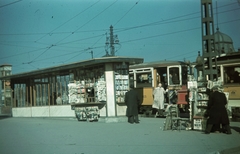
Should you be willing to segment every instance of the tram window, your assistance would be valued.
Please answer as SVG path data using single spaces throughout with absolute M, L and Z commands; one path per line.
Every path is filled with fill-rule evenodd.
M 171 85 L 174 84 L 172 85 L 176 84 L 180 84 L 179 75 L 179 68 L 175 67 L 174 68 L 170 68 L 169 71 L 170 72 L 169 75 L 169 84 Z
M 141 73 L 137 74 L 137 77 L 136 82 L 137 80 L 137 85 L 135 86 L 140 87 L 151 87 L 152 85 L 152 77 L 150 72 L 148 73 Z
M 224 83 L 240 83 L 240 66 L 232 66 L 228 67 L 224 67 L 224 75 L 225 73 L 224 78 Z
M 134 75 L 133 74 L 129 74 L 129 81 L 130 85 L 134 85 Z
M 187 84 L 188 70 L 188 68 L 186 67 L 182 67 L 182 84 Z

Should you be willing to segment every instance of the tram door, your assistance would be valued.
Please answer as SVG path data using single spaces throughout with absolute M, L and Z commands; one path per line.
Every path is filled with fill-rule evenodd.
M 172 66 L 168 66 L 167 69 L 168 86 L 168 97 L 167 95 L 168 101 L 166 101 L 170 104 L 176 104 L 178 100 L 178 94 L 177 92 L 180 88 L 181 90 L 182 80 L 182 75 L 181 66 L 179 65 L 174 65 Z
M 153 100 L 152 93 L 154 85 L 155 77 L 154 78 L 153 68 L 138 68 L 136 69 L 131 69 L 129 72 L 130 84 L 133 84 L 135 88 L 138 92 L 139 93 L 142 104 L 143 105 L 152 105 Z

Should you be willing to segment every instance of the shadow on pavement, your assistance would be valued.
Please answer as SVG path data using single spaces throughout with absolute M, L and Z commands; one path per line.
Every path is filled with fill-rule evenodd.
M 229 126 L 231 127 L 231 129 L 235 130 L 235 131 L 240 133 L 240 127 L 233 126 Z
M 7 115 L 8 116 L 2 115 L 0 115 L 0 120 L 8 118 L 13 118 L 11 116 Z

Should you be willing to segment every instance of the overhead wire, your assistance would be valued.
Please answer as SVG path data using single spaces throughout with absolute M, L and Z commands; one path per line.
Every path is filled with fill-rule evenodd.
M 44 48 L 40 48 L 38 49 L 25 52 L 18 53 L 14 53 L 14 55 L 4 56 L 6 57 L 0 57 L 0 59 L 4 59 L 18 56 L 28 53 L 32 52 L 30 53 L 38 51 L 45 49 L 47 48 L 45 46 Z
M 168 35 L 166 34 L 162 34 L 158 35 L 147 37 L 134 40 L 125 41 L 125 42 L 134 41 L 145 39 L 151 38 L 164 35 Z M 155 23 L 151 23 L 154 24 L 158 24 L 156 21 Z M 69 43 L 73 42 L 71 41 L 72 42 L 67 42 Z M 228 11 L 223 11 L 226 12 Z M 189 29 L 192 30 L 194 29 Z M 44 53 L 46 52 L 45 50 Z M 186 31 L 185 29 L 184 31 Z M 175 31 L 174 33 L 176 33 Z M 170 34 L 172 34 L 171 32 Z M 122 43 L 124 43 L 123 41 Z M 39 55 L 38 57 L 40 57 Z M 185 19 L 184 18 L 184 20 L 185 20 Z M 165 19 L 165 21 L 166 21 L 166 20 Z M 45 49 L 46 49 L 46 48 L 45 47 Z M 47 48 L 47 50 L 48 50 L 48 49 Z M 41 53 L 41 55 L 42 55 L 42 54 Z M 36 60 L 36 59 L 35 58 L 35 60 Z
M 96 2 L 87 8 L 85 9 L 81 12 L 76 15 L 65 22 L 53 30 L 49 33 L 47 34 L 49 34 L 58 29 L 73 19 L 81 14 L 87 10 L 92 7 L 100 1 L 100 0 Z M 29 64 L 33 62 L 45 53 L 51 48 L 54 46 L 57 46 L 55 45 L 51 44 L 53 45 L 51 45 L 36 57 L 32 60 L 29 62 L 26 63 Z M 45 34 L 44 36 L 35 41 L 36 42 L 37 42 L 46 36 Z
M 163 36 L 174 34 L 184 32 L 194 30 L 202 28 L 200 27 L 194 27 L 196 28 L 187 29 L 179 31 L 170 32 L 168 33 L 155 35 L 153 36 L 149 36 L 141 38 L 134 39 L 125 41 L 121 41 L 121 43 L 132 42 L 141 40 L 153 38 Z M 238 19 L 229 21 L 218 23 L 221 24 L 237 21 L 240 20 L 240 18 Z
M 45 61 L 46 60 L 55 58 L 59 57 L 63 57 L 66 56 L 64 57 L 71 55 L 69 54 L 73 54 L 81 52 L 84 52 L 88 49 L 85 49 L 76 51 L 72 52 L 69 52 L 65 54 L 60 55 L 56 55 L 52 57 L 49 57 L 42 59 L 35 60 L 29 63 L 35 63 L 41 61 Z M 104 46 L 99 46 L 97 47 L 90 48 L 93 49 L 101 48 Z
M 200 17 L 201 16 L 194 17 L 183 19 L 179 19 L 179 18 L 185 17 L 191 15 L 195 14 L 199 14 L 201 12 L 195 12 L 195 13 L 184 15 L 172 18 L 165 20 L 163 20 L 155 22 L 142 25 L 130 27 L 124 28 L 120 28 L 116 29 L 115 33 L 116 32 L 120 32 L 128 30 L 140 28 L 149 26 L 153 26 L 163 24 L 167 24 L 177 22 L 188 20 L 192 19 L 196 19 Z M 228 12 L 232 11 L 239 10 L 240 8 L 235 8 L 237 9 L 233 9 L 225 11 L 220 12 L 219 14 Z M 174 19 L 178 19 L 180 20 L 174 20 Z
M 115 26 L 129 13 L 139 2 L 141 0 L 138 0 L 125 14 L 113 25 Z
M 92 7 L 100 1 L 100 0 L 96 2 L 87 8 L 85 9 L 81 12 L 76 15 L 65 22 L 50 32 L 50 33 L 61 27 L 73 19 L 87 10 Z M 31 63 L 35 60 L 37 59 L 49 50 L 51 47 L 56 46 L 56 44 L 53 45 L 53 44 L 50 46 L 40 54 L 31 61 L 29 62 Z M 34 42 L 37 42 L 42 39 L 42 38 L 46 36 L 45 34 L 44 36 L 40 38 L 36 41 Z
M 99 2 L 101 1 L 99 0 L 98 1 L 94 3 L 82 11 L 80 12 L 76 15 L 66 21 L 54 29 L 47 34 L 49 34 L 53 32 L 61 27 L 72 20 L 86 11 L 91 8 Z M 43 36 L 35 41 L 36 42 L 40 40 L 46 36 L 45 34 L 44 36 Z
M 153 25 L 157 24 L 155 23 L 162 24 L 167 24 L 171 23 L 184 21 L 188 20 L 195 19 L 199 18 L 200 16 L 196 17 L 194 17 L 183 19 L 175 20 L 171 21 L 168 21 L 173 19 L 173 18 L 166 20 L 164 20 L 169 22 L 158 23 L 160 22 L 154 22 Z M 144 25 L 131 27 L 125 29 L 119 30 L 118 29 L 114 32 L 120 32 L 124 31 L 138 28 L 146 26 L 150 26 L 153 24 L 148 24 Z M 74 42 L 82 41 L 88 39 L 95 38 L 93 37 L 95 36 L 83 39 L 76 40 L 63 43 L 61 44 L 66 44 Z M 225 23 L 230 22 L 238 21 L 240 19 L 236 19 L 236 20 L 229 21 L 220 23 L 221 24 Z M 236 10 L 240 9 L 240 8 L 238 8 L 236 9 L 224 11 L 225 12 L 233 11 Z M 104 35 L 105 34 L 103 34 L 96 36 L 96 37 Z M 185 16 L 191 15 L 189 14 Z M 121 43 L 123 43 L 122 40 Z M 156 36 L 151 36 L 154 37 Z M 221 13 L 223 13 L 222 11 Z M 183 17 L 182 15 L 181 17 Z M 149 38 L 151 38 L 150 36 Z M 138 38 L 137 40 L 139 40 Z
M 194 52 L 196 53 L 195 58 L 197 54 L 197 52 L 201 49 L 197 50 L 196 50 L 184 53 L 179 54 L 175 54 L 175 55 L 168 58 L 167 57 L 164 59 L 172 59 L 179 58 L 179 56 L 189 55 L 190 54 Z M 184 57 L 187 58 L 189 57 Z M 192 56 L 191 55 L 191 57 L 192 57 Z
M 0 6 L 0 8 L 1 8 L 14 4 L 19 2 L 23 0 L 19 0 L 17 1 L 16 1 L 3 5 Z
M 133 29 L 149 26 L 152 26 L 162 24 L 166 24 L 175 22 L 184 21 L 186 20 L 199 18 L 201 16 L 194 17 L 183 19 L 179 19 L 180 18 L 181 18 L 195 14 L 199 14 L 201 12 L 195 12 L 193 13 L 187 14 L 171 18 L 164 20 L 162 20 L 146 24 L 142 25 L 135 26 L 123 28 L 119 28 L 115 29 L 115 32 L 119 32 Z M 4 33 L 0 33 L 0 35 L 35 35 L 50 34 L 48 33 L 7 33 L 9 34 Z M 232 9 L 219 12 L 219 14 L 228 12 L 232 11 L 239 10 L 240 8 L 234 8 L 236 9 Z M 104 31 L 102 30 L 90 30 L 88 31 L 73 31 L 75 32 L 73 33 L 82 32 L 87 32 L 100 31 Z M 53 33 L 51 32 L 49 33 L 56 34 L 63 34 L 65 33 L 72 34 L 73 32 L 57 32 Z M 175 20 L 173 19 L 178 19 L 180 20 Z M 235 4 L 234 2 L 233 4 Z M 222 5 L 221 7 L 223 7 Z
M 168 35 L 176 33 L 179 33 L 185 31 L 189 31 L 189 29 L 186 30 L 173 32 L 171 33 L 161 34 L 153 36 L 142 38 L 137 39 L 133 40 L 124 41 L 121 43 L 125 43 L 141 40 L 151 38 L 161 36 Z M 35 62 L 42 61 L 47 59 L 51 59 L 53 58 L 65 56 L 71 54 L 69 53 L 66 54 L 57 56 L 47 58 L 40 60 L 36 60 L 36 57 L 34 61 L 26 62 L 28 63 L 22 63 L 25 64 L 30 64 Z M 80 51 L 84 52 L 88 50 L 84 49 L 83 50 L 74 52 L 72 53 L 80 52 L 82 52 Z M 96 47 L 90 49 L 92 49 L 101 48 L 105 46 L 99 46 L 101 47 Z M 190 30 L 198 29 L 201 27 L 197 27 L 199 28 L 194 28 Z M 49 49 L 43 48 L 41 49 L 47 49 L 43 52 L 45 52 Z M 223 23 L 229 23 L 229 21 L 225 22 Z M 19 55 L 21 54 L 16 54 Z M 221 22 L 220 24 L 222 24 Z M 36 51 L 38 51 L 37 49 Z M 5 58 L 7 58 L 6 56 Z
M 202 27 L 197 27 L 195 28 L 189 29 L 178 31 L 173 32 L 169 33 L 161 34 L 147 37 L 130 40 L 120 42 L 123 43 L 121 44 L 132 42 L 146 39 L 150 39 L 151 38 L 163 36 L 170 35 L 183 32 L 194 30 L 199 29 Z M 89 48 L 82 50 L 82 52 L 77 55 L 79 55 L 86 51 L 90 50 L 91 49 L 95 49 L 91 47 L 92 48 Z M 237 20 L 231 20 L 233 21 L 228 21 L 220 23 L 220 24 L 232 22 Z M 71 58 L 65 61 L 65 62 L 70 60 L 74 58 L 75 56 Z M 238 19 L 239 21 L 240 19 L 240 18 Z M 101 47 L 103 47 L 102 45 Z M 178 55 L 177 57 L 179 57 Z M 170 57 L 169 59 L 171 59 Z
M 73 32 L 73 33 L 65 37 L 56 43 L 57 44 L 58 44 L 69 37 L 73 34 L 74 34 L 75 31 L 77 31 L 86 25 L 94 19 L 100 15 L 104 12 L 114 4 L 119 0 L 117 0 L 112 3 L 107 7 L 99 13 L 85 23 L 74 31 Z
M 119 0 L 117 0 L 112 3 L 107 7 L 99 13 L 84 24 L 76 30 L 74 31 L 76 31 L 83 27 L 94 19 L 100 15 L 108 9 L 118 1 Z M 57 44 L 64 40 L 70 36 L 72 35 L 68 35 L 68 36 L 61 40 L 57 42 Z M 76 57 L 75 56 L 73 57 L 69 58 L 71 59 L 65 60 L 68 61 L 72 59 Z M 93 48 L 88 48 L 88 50 L 92 49 Z M 81 54 L 83 53 L 79 53 L 78 55 L 75 55 L 78 56 L 80 54 Z M 99 35 L 102 36 L 104 35 Z M 87 51 L 86 49 L 85 51 Z

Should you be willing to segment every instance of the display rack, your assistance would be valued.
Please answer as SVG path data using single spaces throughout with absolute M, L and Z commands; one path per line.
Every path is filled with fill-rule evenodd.
M 129 89 L 129 81 L 128 64 L 127 66 L 124 62 L 122 63 L 118 63 L 114 65 L 115 77 L 115 85 L 116 99 L 116 103 L 124 103 L 124 98 L 126 93 Z
M 119 103 L 123 103 L 124 101 L 125 93 L 128 91 L 129 87 L 129 82 L 128 75 L 115 75 L 115 79 L 116 91 L 116 102 Z
M 200 110 L 200 112 L 205 111 L 203 110 L 207 108 L 207 105 L 209 97 L 207 93 L 207 88 L 205 87 L 200 87 L 202 86 L 198 87 L 197 94 L 197 106 Z
M 206 120 L 207 120 L 204 116 L 204 114 L 207 108 L 209 96 L 208 94 L 207 87 L 205 84 L 205 82 L 198 82 L 197 93 L 197 97 L 196 102 L 197 112 L 193 117 L 193 126 L 194 130 L 200 130 L 204 131 L 206 126 Z
M 95 91 L 95 97 L 97 102 L 105 102 L 107 98 L 106 91 L 106 83 L 104 79 L 105 78 L 101 78 L 96 82 Z
M 69 103 L 72 104 L 86 103 L 97 102 L 101 102 L 106 101 L 106 83 L 104 80 L 104 78 L 101 78 L 97 80 L 99 81 L 94 82 L 94 80 L 87 80 L 75 81 L 71 83 L 68 84 L 69 92 Z

